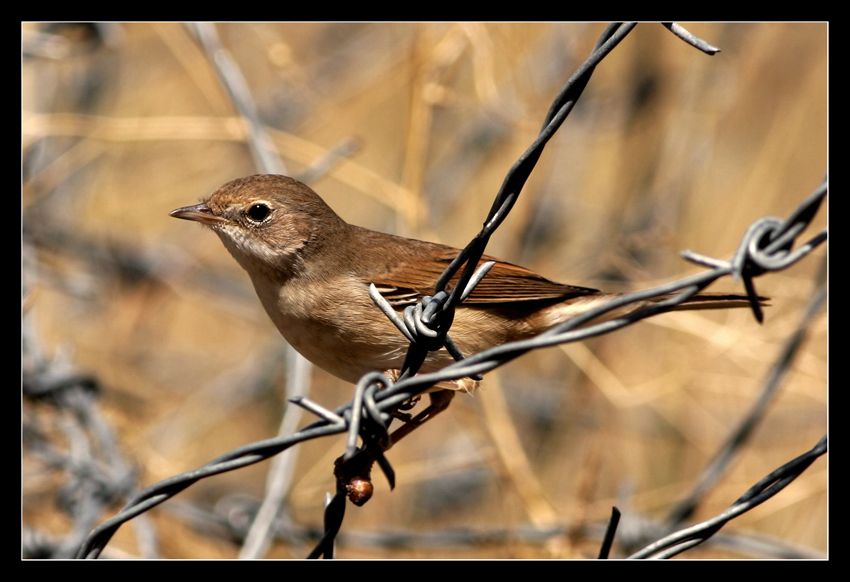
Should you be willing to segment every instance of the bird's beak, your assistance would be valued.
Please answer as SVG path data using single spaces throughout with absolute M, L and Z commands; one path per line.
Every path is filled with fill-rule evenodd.
M 213 213 L 212 209 L 205 203 L 200 203 L 195 205 L 178 208 L 170 212 L 170 216 L 177 218 L 196 221 L 206 225 L 211 226 L 228 222 L 226 219 Z

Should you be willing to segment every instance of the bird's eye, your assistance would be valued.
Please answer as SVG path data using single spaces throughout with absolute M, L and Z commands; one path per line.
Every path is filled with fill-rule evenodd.
M 266 204 L 262 203 L 255 203 L 249 208 L 247 212 L 247 216 L 252 222 L 259 223 L 263 222 L 270 214 L 271 210 Z

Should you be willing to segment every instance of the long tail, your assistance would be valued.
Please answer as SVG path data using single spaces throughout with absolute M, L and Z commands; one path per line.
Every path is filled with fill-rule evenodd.
M 726 309 L 733 308 L 750 307 L 750 301 L 746 295 L 715 292 L 703 292 L 692 297 L 672 310 L 676 311 L 691 310 Z M 769 297 L 758 296 L 759 305 L 763 307 L 768 306 Z M 657 301 L 665 299 L 673 295 L 658 298 Z
M 543 317 L 544 326 L 549 327 L 563 322 L 609 302 L 622 294 L 599 293 L 577 297 L 551 307 L 538 313 L 536 317 Z M 672 311 L 742 308 L 750 307 L 750 302 L 746 295 L 729 293 L 703 292 L 692 297 L 685 302 L 669 310 Z M 596 323 L 620 317 L 652 304 L 660 302 L 672 297 L 677 293 L 670 293 L 617 308 L 595 319 L 590 323 Z M 769 297 L 758 296 L 760 307 L 768 306 Z

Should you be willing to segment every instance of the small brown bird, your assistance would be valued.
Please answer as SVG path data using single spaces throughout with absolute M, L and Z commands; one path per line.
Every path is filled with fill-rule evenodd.
M 380 311 L 369 296 L 370 282 L 398 311 L 432 293 L 437 278 L 459 251 L 449 246 L 391 235 L 345 223 L 311 188 L 289 177 L 277 175 L 256 175 L 227 182 L 202 203 L 172 210 L 171 216 L 196 221 L 210 227 L 249 275 L 265 310 L 286 340 L 308 360 L 338 377 L 353 383 L 368 371 L 397 371 L 402 365 L 409 342 Z M 553 282 L 523 267 L 485 255 L 481 261 L 496 261 L 491 270 L 457 309 L 450 335 L 463 354 L 469 355 L 500 344 L 529 337 L 615 297 L 594 289 Z M 696 295 L 678 309 L 703 309 L 747 306 L 744 295 L 703 293 Z M 445 349 L 429 354 L 421 371 L 434 371 L 454 361 Z M 467 379 L 437 388 L 468 389 L 477 384 Z M 638 306 L 631 306 L 619 312 L 635 310 Z

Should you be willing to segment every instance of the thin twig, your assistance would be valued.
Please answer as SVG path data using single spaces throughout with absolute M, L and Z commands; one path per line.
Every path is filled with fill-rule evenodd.
M 515 548 L 516 544 L 542 545 L 567 535 L 572 531 L 579 530 L 590 539 L 603 540 L 611 528 L 610 520 L 597 520 L 586 523 L 574 523 L 561 521 L 542 528 L 528 522 L 510 527 L 455 527 L 431 530 L 388 529 L 374 530 L 350 530 L 339 532 L 336 540 L 340 547 L 433 550 L 451 550 L 497 546 Z M 191 527 L 223 540 L 243 539 L 246 534 L 245 524 L 250 520 L 258 505 L 258 501 L 242 498 L 229 500 L 227 511 L 206 509 L 195 504 L 177 499 L 167 505 L 164 510 L 180 518 Z M 825 557 L 823 553 L 810 548 L 799 546 L 762 534 L 725 533 L 721 531 L 705 543 L 712 548 L 731 551 L 754 558 L 795 559 L 816 559 Z M 274 525 L 275 540 L 282 543 L 300 545 L 318 540 L 323 534 L 320 528 L 277 519 Z
M 260 120 L 258 111 L 244 75 L 228 50 L 222 45 L 214 24 L 206 21 L 187 24 L 195 33 L 228 93 L 237 109 L 247 122 L 250 129 L 249 136 L 249 144 L 257 167 L 270 174 L 286 174 L 286 167 L 280 158 L 272 140 Z
M 372 431 L 401 405 L 436 384 L 486 373 L 532 350 L 585 339 L 613 331 L 674 308 L 720 278 L 739 277 L 752 297 L 754 313 L 758 317 L 758 298 L 755 294 L 754 279 L 769 272 L 787 268 L 826 240 L 825 230 L 791 252 L 800 233 L 810 223 L 826 193 L 826 183 L 783 223 L 770 218 L 757 220 L 744 235 L 735 254 L 727 262 L 691 255 L 712 269 L 651 289 L 622 295 L 531 339 L 509 343 L 471 355 L 435 372 L 416 375 L 427 351 L 446 345 L 453 311 L 474 274 L 488 240 L 511 210 L 545 146 L 572 110 L 587 84 L 595 67 L 636 26 L 632 23 L 609 25 L 591 55 L 570 78 L 552 104 L 539 136 L 514 165 L 502 185 L 481 230 L 449 266 L 437 282 L 435 294 L 406 312 L 403 323 L 407 330 L 419 334 L 408 353 L 409 362 L 397 383 L 377 391 L 369 374 L 361 378 L 362 412 L 355 421 L 367 430 Z M 352 423 L 353 402 L 328 413 L 317 408 L 319 419 L 295 434 L 251 444 L 230 452 L 193 471 L 178 475 L 151 487 L 135 496 L 120 513 L 94 530 L 78 552 L 78 557 L 96 557 L 123 523 L 163 502 L 201 479 L 257 463 L 303 442 L 347 431 Z M 331 557 L 346 507 L 344 492 L 338 490 L 325 512 L 324 535 L 310 557 Z M 739 501 L 751 504 L 734 515 L 725 516 L 727 521 L 774 494 L 808 466 L 804 461 L 786 464 L 794 468 L 770 476 Z M 720 528 L 713 523 L 696 538 L 684 541 L 699 543 Z M 624 314 L 600 323 L 598 318 L 615 310 Z M 450 293 L 445 290 L 447 282 L 461 273 Z M 365 441 L 375 438 L 373 432 L 364 432 L 359 436 Z
M 292 483 L 295 465 L 297 458 L 296 449 L 290 449 L 273 460 L 267 479 L 266 494 L 246 537 L 239 554 L 240 558 L 256 559 L 262 557 L 268 549 L 272 538 L 272 527 Z M 287 400 L 306 397 L 306 390 L 309 385 L 310 364 L 303 357 L 293 357 L 298 353 L 291 349 L 287 354 L 289 358 L 287 368 L 287 377 L 285 381 Z M 284 436 L 295 431 L 302 417 L 302 408 L 294 405 L 286 407 L 277 435 Z
M 286 167 L 278 154 L 273 141 L 262 123 L 253 97 L 242 72 L 235 60 L 220 42 L 214 23 L 192 23 L 191 25 L 238 111 L 249 123 L 249 143 L 256 164 L 265 174 L 286 174 Z M 297 449 L 287 451 L 271 466 L 267 482 L 266 496 L 240 552 L 241 558 L 259 558 L 267 551 L 270 540 L 269 532 L 275 516 L 279 511 L 292 480 L 298 454 Z M 303 398 L 309 394 L 311 364 L 289 345 L 286 350 L 287 370 L 285 385 L 286 399 Z M 278 434 L 282 436 L 294 431 L 300 421 L 302 408 L 297 406 L 289 406 L 282 419 Z

